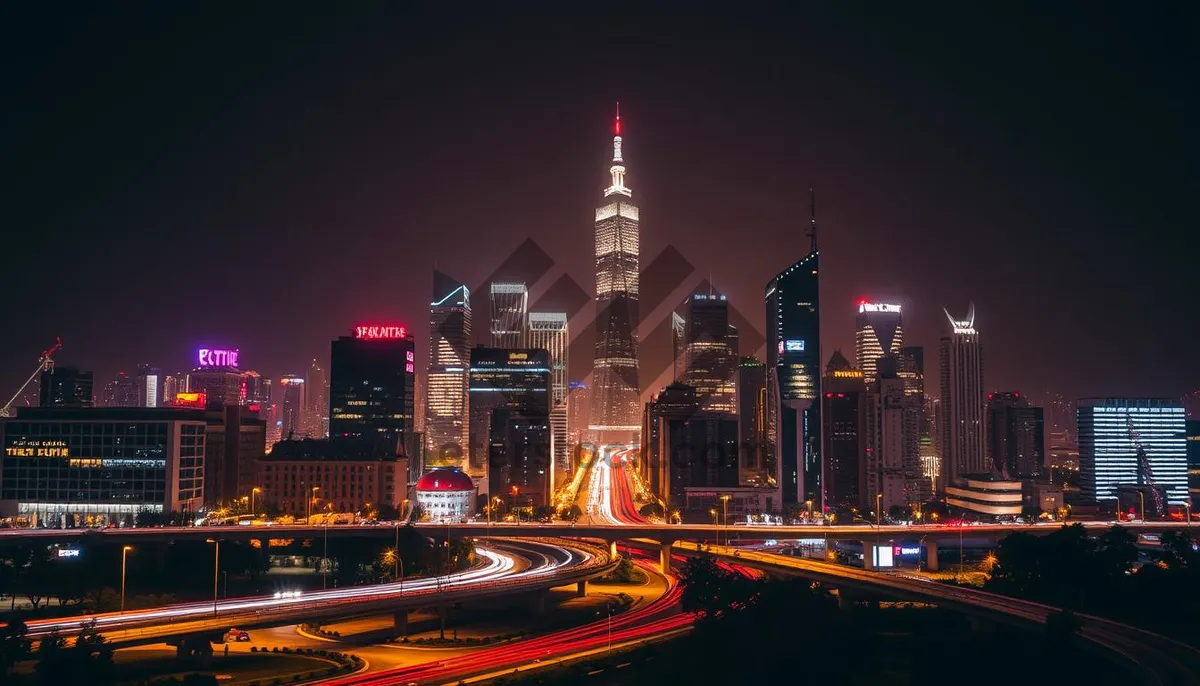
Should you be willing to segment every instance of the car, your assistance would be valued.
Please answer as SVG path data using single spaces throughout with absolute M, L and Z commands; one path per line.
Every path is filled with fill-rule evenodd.
M 242 642 L 246 642 L 250 641 L 250 636 L 247 631 L 234 628 L 232 628 L 227 632 L 226 639 L 227 641 Z

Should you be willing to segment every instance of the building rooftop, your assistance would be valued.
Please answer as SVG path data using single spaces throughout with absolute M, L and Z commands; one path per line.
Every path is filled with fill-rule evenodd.
M 275 443 L 271 451 L 264 459 L 270 461 L 393 461 L 399 458 L 395 450 L 386 443 L 348 440 L 337 440 L 304 438 L 296 440 L 285 440 Z
M 204 409 L 192 408 L 160 407 L 156 408 L 120 407 L 61 408 L 51 407 L 19 407 L 15 418 L 10 418 L 9 421 L 133 421 L 137 422 L 150 421 L 206 421 Z
M 430 492 L 437 491 L 446 492 L 475 491 L 475 485 L 469 476 L 457 468 L 450 467 L 434 469 L 418 479 L 416 486 L 417 492 Z

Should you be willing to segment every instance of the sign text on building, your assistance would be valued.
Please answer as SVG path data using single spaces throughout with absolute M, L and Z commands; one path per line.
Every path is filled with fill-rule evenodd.
M 898 304 L 888 304 L 863 302 L 859 304 L 859 313 L 901 313 L 901 306 Z
M 200 348 L 198 351 L 198 366 L 203 367 L 238 367 L 239 350 L 235 349 L 216 349 Z
M 359 339 L 398 339 L 407 338 L 408 334 L 407 329 L 401 326 L 357 326 L 355 329 L 355 337 Z

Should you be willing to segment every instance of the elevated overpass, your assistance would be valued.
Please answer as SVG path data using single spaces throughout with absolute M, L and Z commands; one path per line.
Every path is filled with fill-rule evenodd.
M 604 548 L 575 541 L 542 539 L 527 541 L 488 541 L 476 550 L 483 562 L 467 571 L 441 577 L 412 579 L 393 583 L 309 592 L 180 604 L 145 610 L 29 621 L 29 636 L 36 637 L 55 631 L 65 636 L 78 633 L 83 623 L 93 621 L 110 643 L 119 647 L 162 642 L 167 639 L 194 637 L 207 641 L 233 627 L 245 629 L 295 623 L 330 621 L 397 612 L 397 622 L 406 621 L 408 611 L 421 606 L 453 604 L 482 598 L 535 592 L 573 583 L 584 586 L 587 580 L 610 572 L 618 564 Z

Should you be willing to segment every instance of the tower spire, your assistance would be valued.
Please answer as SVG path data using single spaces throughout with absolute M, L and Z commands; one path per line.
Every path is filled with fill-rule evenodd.
M 810 252 L 814 253 L 818 251 L 817 236 L 817 227 L 815 215 L 815 194 L 813 188 L 810 186 L 810 210 L 811 222 L 808 234 L 811 242 Z
M 619 100 L 616 104 L 616 113 L 614 121 L 613 154 L 612 164 L 610 171 L 612 178 L 612 185 L 604 191 L 606 197 L 615 193 L 630 196 L 631 192 L 624 184 L 625 169 L 622 156 L 622 131 L 619 104 Z

